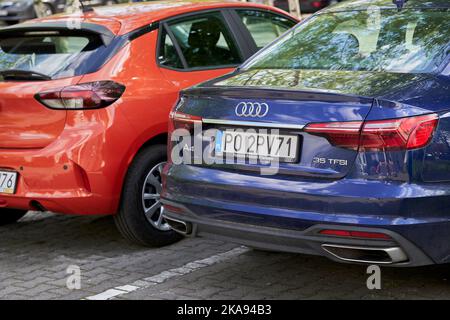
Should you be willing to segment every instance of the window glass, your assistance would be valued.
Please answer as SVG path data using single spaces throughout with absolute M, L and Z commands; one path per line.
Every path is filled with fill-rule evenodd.
M 45 74 L 51 77 L 56 78 L 78 75 L 81 71 L 79 66 L 87 62 L 102 45 L 100 39 L 96 37 L 82 36 L 60 36 L 55 34 L 54 36 L 46 36 L 46 35 L 7 37 L 0 40 L 0 71 L 11 70 L 31 71 Z
M 237 48 L 229 31 L 222 19 L 220 14 L 207 14 L 209 15 L 196 16 L 169 24 L 169 27 L 181 49 L 185 59 L 189 68 L 237 65 L 242 62 L 239 56 Z
M 259 50 L 277 38 L 289 29 L 293 27 L 296 23 L 284 17 L 275 14 L 253 10 L 236 10 L 241 19 L 253 38 Z
M 181 60 L 170 36 L 164 30 L 161 38 L 161 42 L 159 50 L 159 54 L 158 59 L 160 64 L 166 66 L 176 68 L 184 68 Z
M 406 9 L 401 11 L 393 10 L 383 10 L 372 8 L 371 10 L 328 13 L 315 16 L 290 32 L 280 41 L 265 50 L 248 64 L 246 68 L 297 69 L 344 70 L 365 71 L 382 71 L 404 73 L 426 73 L 435 71 L 449 54 L 450 24 L 447 10 L 428 10 Z

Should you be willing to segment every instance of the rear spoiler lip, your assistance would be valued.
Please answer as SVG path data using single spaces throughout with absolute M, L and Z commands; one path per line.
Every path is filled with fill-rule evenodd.
M 47 22 L 25 23 L 12 26 L 0 29 L 0 38 L 7 36 L 9 37 L 15 33 L 19 34 L 27 32 L 52 31 L 77 31 L 91 33 L 96 34 L 100 36 L 105 46 L 108 46 L 114 38 L 115 34 L 109 29 L 101 25 L 91 23 L 81 22 L 80 24 L 80 28 L 70 28 L 67 21 L 63 21 L 59 22 Z
M 203 86 L 195 86 L 181 91 L 181 95 L 186 96 L 203 96 L 207 95 L 220 96 L 224 96 L 234 98 L 242 98 L 240 93 L 245 91 L 249 95 L 253 97 L 259 95 L 258 93 L 270 92 L 278 97 L 283 97 L 292 99 L 296 99 L 297 96 L 312 95 L 323 95 L 338 98 L 343 101 L 354 102 L 359 102 L 364 101 L 368 103 L 379 99 L 375 96 L 367 96 L 348 93 L 341 93 L 330 90 L 324 90 L 316 89 L 306 90 L 266 87 L 227 86 L 215 86 L 209 85 Z

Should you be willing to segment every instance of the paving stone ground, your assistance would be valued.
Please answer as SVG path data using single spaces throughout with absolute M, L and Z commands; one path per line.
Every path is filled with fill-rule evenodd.
M 81 299 L 98 294 L 115 287 L 128 285 L 149 277 L 160 275 L 165 271 L 181 267 L 189 263 L 227 252 L 237 247 L 233 244 L 202 239 L 187 239 L 168 247 L 156 249 L 144 248 L 127 243 L 117 231 L 111 217 L 83 217 L 65 216 L 46 213 L 30 213 L 17 224 L 0 227 L 0 299 Z M 171 277 L 159 284 L 116 297 L 116 299 L 344 299 L 450 299 L 450 265 L 403 269 L 397 268 L 382 268 L 382 290 L 368 290 L 366 286 L 366 267 L 336 263 L 321 257 L 243 250 L 243 253 L 210 265 L 203 265 L 189 273 Z M 81 290 L 71 290 L 67 289 L 67 268 L 71 265 L 79 266 L 81 271 Z

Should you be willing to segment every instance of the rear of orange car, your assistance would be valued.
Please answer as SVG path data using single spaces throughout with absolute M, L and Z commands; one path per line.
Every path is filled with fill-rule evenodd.
M 126 47 L 127 41 L 122 37 L 118 37 L 108 28 L 93 24 L 82 24 L 80 29 L 69 30 L 64 22 L 31 24 L 0 30 L 0 129 L 0 182 L 5 179 L 0 187 L 0 207 L 28 210 L 48 210 L 67 213 L 113 213 L 119 197 L 111 198 L 111 187 L 106 185 L 103 177 L 118 169 L 117 164 L 113 167 L 104 161 L 109 151 L 103 145 L 112 133 L 107 130 L 113 120 L 120 122 L 120 117 L 114 114 L 115 108 L 103 109 L 109 105 L 118 102 L 126 89 L 121 83 L 107 78 L 87 82 L 82 80 L 86 74 L 94 73 L 117 58 L 116 53 Z M 123 129 L 131 126 L 123 119 Z M 120 140 L 116 139 L 116 147 L 120 145 Z
M 245 21 L 261 26 L 272 23 L 276 30 L 269 33 L 271 37 L 295 24 L 296 20 L 281 11 L 266 6 L 232 2 L 151 2 L 143 4 L 127 4 L 103 8 L 84 14 L 78 18 L 63 15 L 46 18 L 0 30 L 0 225 L 16 221 L 29 210 L 49 211 L 68 214 L 112 214 L 120 232 L 130 241 L 144 245 L 157 246 L 172 243 L 180 238 L 163 219 L 164 208 L 159 200 L 161 185 L 161 171 L 166 160 L 168 117 L 171 108 L 179 98 L 180 90 L 230 72 L 245 58 L 254 53 L 259 48 L 243 21 L 239 23 L 239 14 L 231 12 L 236 8 L 252 9 L 253 15 L 246 16 Z M 236 59 L 210 65 L 207 58 L 199 59 L 201 63 L 192 67 L 187 64 L 179 69 L 162 65 L 161 53 L 175 54 L 170 42 L 177 42 L 165 33 L 170 23 L 181 23 L 177 31 L 186 39 L 186 52 L 196 53 L 207 38 L 211 39 L 210 47 L 222 53 L 226 52 Z M 251 45 L 243 40 L 247 36 L 255 44 Z M 218 40 L 226 42 L 227 49 Z M 209 28 L 212 32 L 202 32 Z

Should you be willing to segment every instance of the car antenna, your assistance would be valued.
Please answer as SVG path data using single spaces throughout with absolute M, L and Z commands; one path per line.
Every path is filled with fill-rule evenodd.
M 401 11 L 408 0 L 393 0 L 393 2 L 397 7 L 399 12 L 400 11 Z

